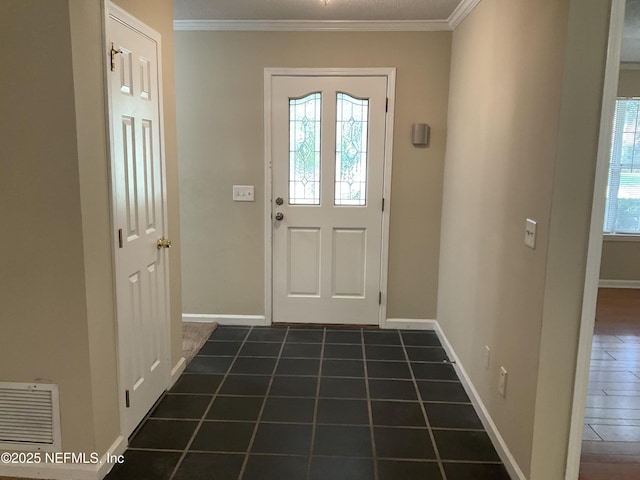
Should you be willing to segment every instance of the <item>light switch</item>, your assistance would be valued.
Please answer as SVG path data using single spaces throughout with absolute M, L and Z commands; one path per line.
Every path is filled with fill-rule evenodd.
M 254 186 L 234 185 L 233 188 L 233 201 L 254 202 Z
M 536 237 L 536 221 L 529 219 L 526 220 L 525 239 L 525 244 L 531 248 L 531 249 L 535 249 Z

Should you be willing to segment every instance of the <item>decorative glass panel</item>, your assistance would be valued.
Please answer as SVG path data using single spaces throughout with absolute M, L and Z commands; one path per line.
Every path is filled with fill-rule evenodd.
M 335 189 L 335 205 L 366 205 L 367 157 L 368 133 L 368 108 L 369 100 L 355 98 L 343 93 L 337 93 L 336 162 Z
M 321 93 L 314 93 L 302 98 L 289 100 L 290 108 L 289 126 L 290 144 L 289 197 L 289 204 L 297 204 L 320 205 L 320 145 L 321 141 L 320 132 Z

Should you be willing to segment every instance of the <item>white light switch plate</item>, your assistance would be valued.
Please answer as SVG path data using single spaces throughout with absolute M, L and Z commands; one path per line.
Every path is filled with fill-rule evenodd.
M 526 220 L 525 240 L 525 244 L 531 248 L 531 249 L 535 249 L 536 239 L 536 221 L 529 219 Z
M 254 186 L 234 185 L 233 188 L 233 201 L 254 202 Z

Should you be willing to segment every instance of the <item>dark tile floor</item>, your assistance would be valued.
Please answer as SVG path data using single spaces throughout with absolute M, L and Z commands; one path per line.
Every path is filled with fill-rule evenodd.
M 287 327 L 218 327 L 172 389 L 166 393 L 131 438 L 124 463 L 115 467 L 106 479 L 165 480 L 469 480 L 506 480 L 510 479 L 434 332 L 414 331 Z

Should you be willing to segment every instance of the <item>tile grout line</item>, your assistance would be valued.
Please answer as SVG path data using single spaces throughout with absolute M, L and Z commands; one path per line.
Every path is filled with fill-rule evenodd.
M 225 373 L 202 416 L 181 455 L 168 480 L 173 480 L 177 472 L 188 452 L 207 416 L 219 392 L 230 373 L 236 361 L 239 357 L 240 352 L 250 335 L 254 327 L 251 327 L 247 332 L 232 361 Z
M 404 340 L 401 332 L 397 330 L 409 370 L 414 386 L 427 428 L 428 433 L 431 441 L 438 466 L 443 480 L 448 480 L 444 468 L 444 467 L 435 439 L 426 411 L 419 387 L 413 371 Z
M 324 351 L 326 336 L 326 329 L 324 326 L 321 332 L 323 332 L 320 355 L 319 366 L 315 397 L 314 408 L 314 412 L 312 422 L 311 442 L 310 443 L 309 456 L 307 468 L 307 479 L 311 479 L 311 467 L 313 455 L 313 451 L 315 446 L 315 436 L 317 423 L 317 419 L 320 395 L 320 387 L 322 376 L 322 368 L 324 356 Z
M 344 427 L 361 427 L 366 425 L 362 423 L 337 423 L 325 422 L 321 423 L 313 422 L 283 421 L 262 421 L 261 424 L 280 425 L 298 425 L 315 426 L 319 425 L 323 426 Z M 421 426 L 386 424 L 382 423 L 375 426 L 391 429 L 426 430 L 426 427 Z M 439 431 L 485 432 L 486 430 L 479 428 L 456 428 L 432 427 L 432 430 Z M 251 423 L 247 420 L 221 419 L 204 419 L 204 422 L 213 424 L 218 423 Z M 152 419 L 157 420 L 177 422 L 194 422 L 194 419 L 183 418 L 155 417 Z M 156 451 L 168 450 L 183 451 L 180 449 L 170 449 L 139 447 L 131 447 L 131 449 L 140 450 L 158 450 Z M 355 401 L 361 400 L 366 402 L 366 398 L 325 398 L 323 397 L 319 399 Z M 370 401 L 391 403 L 391 400 L 380 399 L 375 398 Z M 410 403 L 417 404 L 418 402 L 395 401 L 395 403 Z M 310 399 L 310 397 L 296 397 L 293 399 Z M 619 426 L 599 423 L 598 425 L 607 426 Z M 270 396 L 270 398 L 285 398 L 281 397 Z M 634 425 L 624 425 L 626 426 L 639 427 Z M 255 396 L 244 398 L 257 398 Z
M 504 465 L 501 461 L 481 460 L 476 460 L 453 459 L 445 461 L 449 464 L 467 464 L 498 465 Z M 410 458 L 404 457 L 389 457 L 380 457 L 385 460 L 414 463 L 426 463 L 437 464 L 437 460 L 433 459 Z M 243 455 L 247 452 L 239 452 L 223 450 L 192 450 L 188 453 L 210 454 L 219 455 Z M 183 450 L 175 449 L 158 449 L 137 447 L 130 450 L 135 451 L 157 453 L 181 453 Z M 343 458 L 350 458 L 368 460 L 372 460 L 371 456 L 356 455 L 346 456 L 339 456 L 327 454 L 317 454 L 313 457 L 330 459 Z M 263 456 L 282 457 L 280 456 L 307 458 L 308 454 L 294 453 L 276 453 L 262 452 L 258 455 Z M 619 454 L 623 456 L 630 456 L 633 454 Z M 364 425 L 355 425 L 361 427 Z
M 267 388 L 265 392 L 261 407 L 248 445 L 246 450 L 244 459 L 238 476 L 238 480 L 242 479 L 245 473 L 252 448 L 256 437 L 269 395 L 279 363 L 282 357 L 282 353 L 285 347 L 290 327 L 286 327 L 285 334 L 281 342 L 280 350 L 273 368 Z
M 502 461 L 452 459 L 447 461 L 447 463 L 464 464 L 503 465 Z M 403 462 L 426 463 L 436 464 L 438 460 L 430 459 L 411 458 L 401 457 L 382 457 L 382 459 Z M 221 455 L 243 455 L 247 452 L 239 452 L 223 450 L 192 450 L 188 453 L 212 454 Z M 183 450 L 175 449 L 158 449 L 137 447 L 130 450 L 136 451 L 158 453 L 181 453 Z M 325 454 L 317 454 L 313 457 L 330 459 L 343 458 L 351 458 L 367 460 L 372 460 L 371 456 L 354 455 L 350 456 L 340 456 Z M 262 452 L 258 455 L 265 456 L 281 457 L 280 456 L 305 458 L 309 455 L 298 453 L 276 453 Z M 354 425 L 361 427 L 364 425 Z
M 367 361 L 366 352 L 366 344 L 364 336 L 364 328 L 361 331 L 361 345 L 363 357 L 364 376 L 366 395 L 367 405 L 369 420 L 369 426 L 371 442 L 373 464 L 374 480 L 378 480 L 379 478 L 377 454 L 375 439 L 375 434 L 372 410 L 372 403 L 370 393 Z

